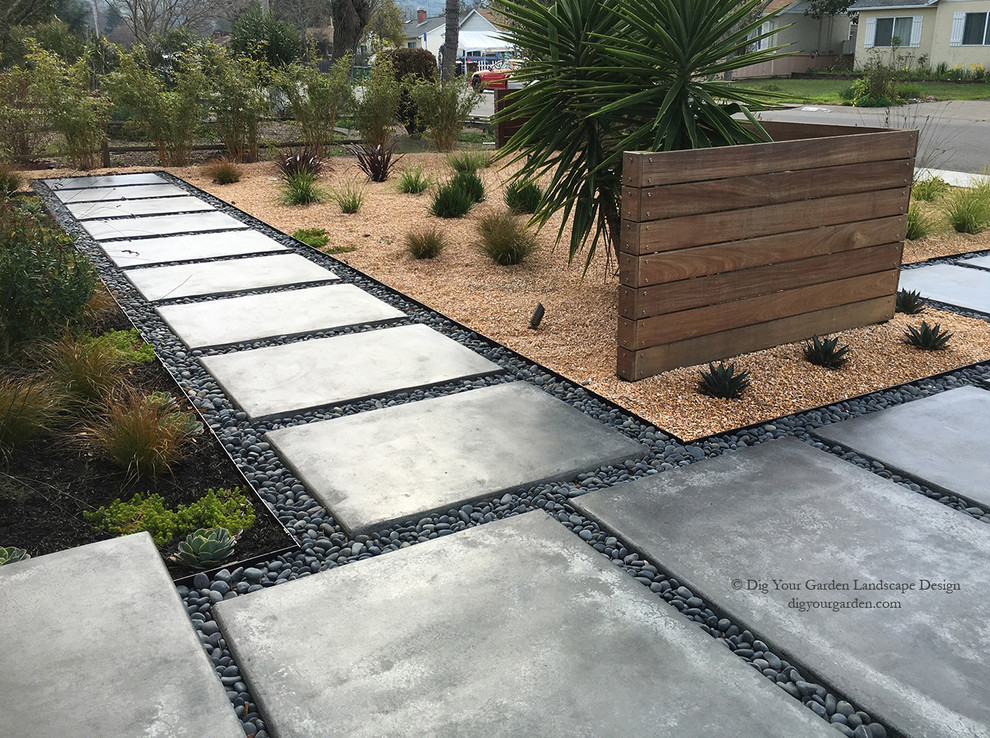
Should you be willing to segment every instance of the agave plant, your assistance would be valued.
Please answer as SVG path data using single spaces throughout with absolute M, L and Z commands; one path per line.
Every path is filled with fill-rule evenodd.
M 534 219 L 543 226 L 556 212 L 564 215 L 557 239 L 563 236 L 567 222 L 573 225 L 568 254 L 573 257 L 587 243 L 587 267 L 601 239 L 616 249 L 620 225 L 621 157 L 624 150 L 668 151 L 770 140 L 751 111 L 767 108 L 780 94 L 738 87 L 719 78 L 728 71 L 770 59 L 777 47 L 753 51 L 755 41 L 769 37 L 759 29 L 768 17 L 757 13 L 761 0 L 559 0 L 498 0 L 494 7 L 507 20 L 502 33 L 528 60 L 515 76 L 529 85 L 512 93 L 500 119 L 525 121 L 499 154 L 522 164 L 515 177 L 526 181 L 546 176 L 547 190 Z
M 727 365 L 720 361 L 717 367 L 714 363 L 709 363 L 707 371 L 701 370 L 698 385 L 698 391 L 702 394 L 718 398 L 734 399 L 739 398 L 750 384 L 748 371 L 742 371 L 737 374 L 734 363 Z
M 805 342 L 803 351 L 806 359 L 813 364 L 827 368 L 837 369 L 844 365 L 848 359 L 849 345 L 838 346 L 838 337 L 821 339 L 815 334 L 811 339 Z
M 946 349 L 952 333 L 942 329 L 939 323 L 931 327 L 924 319 L 918 329 L 909 325 L 904 334 L 906 342 L 920 349 L 933 351 Z
M 919 291 L 899 290 L 896 295 L 895 302 L 895 308 L 896 312 L 907 314 L 917 314 L 923 312 L 926 302 L 921 296 Z
M 226 528 L 217 527 L 209 529 L 199 529 L 187 536 L 185 540 L 179 543 L 174 559 L 195 569 L 202 570 L 210 569 L 220 565 L 232 555 L 236 540 Z
M 0 566 L 10 563 L 14 563 L 25 560 L 30 558 L 30 555 L 23 549 L 12 547 L 0 547 Z

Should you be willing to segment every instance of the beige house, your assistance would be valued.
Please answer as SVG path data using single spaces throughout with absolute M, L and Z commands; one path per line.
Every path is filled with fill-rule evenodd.
M 889 62 L 916 64 L 924 57 L 932 67 L 944 62 L 950 67 L 970 68 L 977 64 L 990 68 L 990 0 L 857 0 L 850 8 L 850 12 L 858 12 L 859 17 L 855 59 L 857 67 L 864 65 L 873 56 L 884 56 L 889 53 Z

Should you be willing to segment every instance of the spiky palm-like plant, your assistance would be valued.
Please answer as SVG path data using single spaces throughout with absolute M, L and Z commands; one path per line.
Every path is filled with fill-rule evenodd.
M 666 151 L 764 141 L 770 139 L 750 111 L 767 108 L 776 94 L 738 87 L 716 78 L 732 70 L 766 60 L 778 49 L 748 50 L 754 42 L 770 35 L 760 33 L 759 0 L 558 0 L 546 7 L 541 0 L 497 0 L 495 8 L 508 20 L 504 34 L 529 60 L 515 77 L 530 84 L 512 94 L 501 119 L 526 119 L 499 156 L 524 163 L 515 177 L 528 180 L 546 175 L 547 192 L 534 218 L 542 226 L 557 212 L 564 213 L 558 240 L 569 222 L 572 228 L 568 254 L 572 260 L 587 242 L 586 269 L 601 239 L 616 249 L 620 223 L 621 157 L 624 150 Z M 742 121 L 732 117 L 742 112 Z

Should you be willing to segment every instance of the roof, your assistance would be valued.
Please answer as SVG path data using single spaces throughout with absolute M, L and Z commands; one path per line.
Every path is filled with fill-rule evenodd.
M 936 5 L 939 0 L 857 0 L 847 9 L 851 12 L 867 10 L 897 9 L 906 8 L 927 7 Z
M 798 0 L 771 0 L 768 5 L 764 8 L 763 13 L 768 14 L 788 7 L 794 4 Z

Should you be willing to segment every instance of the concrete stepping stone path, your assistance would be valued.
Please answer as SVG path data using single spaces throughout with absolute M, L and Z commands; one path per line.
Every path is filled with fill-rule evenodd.
M 80 221 L 119 217 L 126 217 L 211 211 L 216 209 L 211 205 L 192 196 L 153 198 L 109 201 L 69 203 L 65 207 Z
M 95 543 L 0 567 L 0 735 L 20 738 L 58 736 L 112 736 L 116 737 L 171 736 L 244 738 L 244 731 L 190 622 L 184 606 L 148 533 L 142 533 Z
M 155 173 L 130 173 L 132 174 L 109 175 L 97 175 L 51 179 L 42 180 L 54 190 L 81 189 L 103 187 L 115 187 L 133 185 L 160 184 L 168 184 L 167 180 Z
M 977 267 L 990 270 L 990 254 L 966 259 L 960 263 L 965 266 Z
M 428 386 L 457 379 L 474 377 L 500 371 L 499 366 L 425 325 L 409 325 L 206 357 L 200 361 L 233 401 L 251 418 L 287 414 L 325 405 L 341 404 L 391 392 Z
M 990 392 L 974 387 L 962 387 L 817 429 L 814 434 L 826 441 L 838 443 L 866 456 L 876 459 L 896 473 L 912 477 L 934 489 L 990 507 Z
M 352 285 L 342 284 L 161 307 L 156 310 L 177 336 L 191 349 L 243 342 L 278 336 L 289 336 L 404 318 L 405 314 Z
M 990 603 L 987 572 L 990 559 L 990 530 L 986 525 L 836 457 L 787 438 L 576 498 L 575 506 L 621 536 L 644 557 L 660 564 L 696 594 L 723 607 L 730 617 L 768 638 L 791 658 L 813 667 L 820 678 L 858 701 L 870 713 L 905 736 L 986 736 L 990 718 L 990 704 L 985 697 L 990 678 Z
M 151 216 L 84 221 L 79 224 L 97 241 L 130 238 L 156 237 L 166 235 L 202 232 L 247 229 L 247 225 L 224 213 L 216 212 L 204 212 L 189 214 Z
M 528 383 L 513 382 L 340 418 L 271 431 L 265 437 L 309 490 L 333 513 L 335 520 L 353 535 L 458 506 L 519 487 L 555 479 L 568 479 L 583 471 L 643 456 L 647 450 L 617 431 L 610 429 Z
M 130 199 L 137 199 L 176 196 L 185 196 L 189 193 L 173 184 L 149 184 L 147 185 L 134 185 L 119 187 L 104 187 L 77 189 L 68 189 L 55 191 L 55 196 L 64 203 L 101 202 Z
M 125 275 L 146 300 L 151 301 L 227 293 L 270 287 L 339 280 L 334 273 L 298 254 L 275 255 L 252 257 L 230 261 L 218 261 L 146 268 L 126 271 Z
M 114 263 L 123 268 L 171 262 L 179 262 L 287 250 L 282 244 L 256 231 L 239 230 L 213 233 L 121 240 L 103 241 L 100 245 Z
M 938 263 L 907 270 L 902 270 L 900 274 L 899 289 L 917 291 L 924 297 L 965 309 L 990 313 L 990 272 L 951 264 Z
M 718 735 L 802 737 L 836 735 L 825 722 L 801 706 L 542 512 L 533 512 L 217 604 L 213 612 L 275 736 L 309 738 L 319 735 L 675 735 L 687 738 Z

